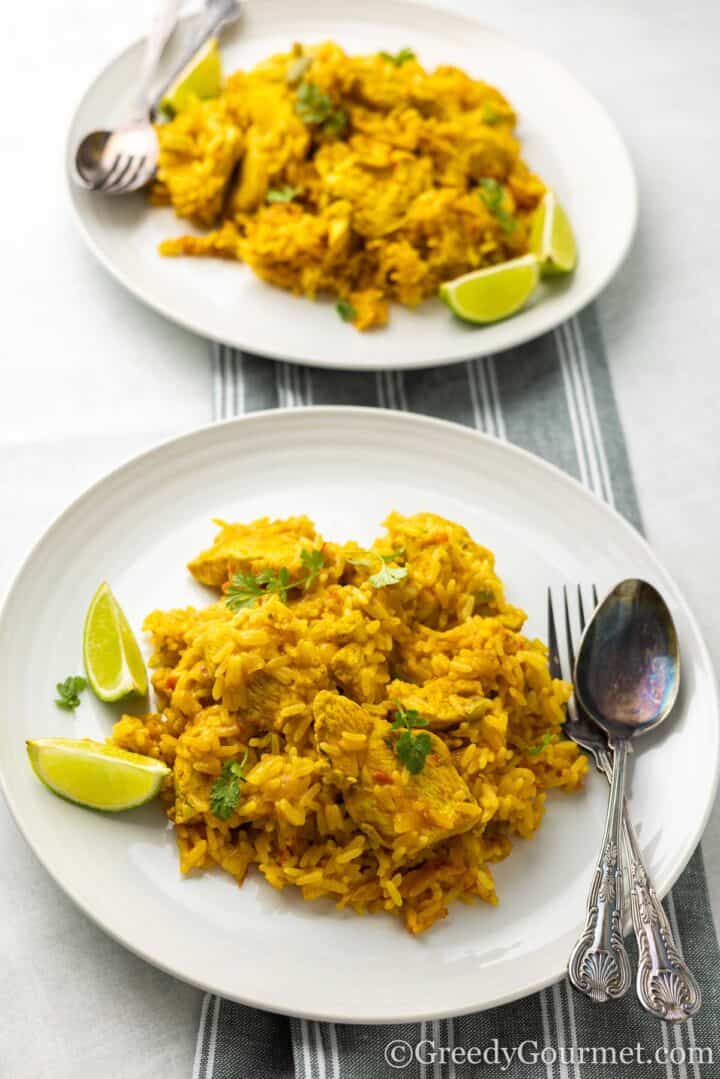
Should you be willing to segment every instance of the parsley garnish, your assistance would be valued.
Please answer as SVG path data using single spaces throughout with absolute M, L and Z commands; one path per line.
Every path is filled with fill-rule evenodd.
M 293 580 L 285 567 L 278 569 L 267 568 L 254 575 L 239 572 L 233 576 L 226 590 L 226 604 L 233 611 L 251 607 L 257 599 L 273 594 L 278 595 L 282 602 L 286 602 L 288 590 L 295 588 L 308 589 L 316 579 L 324 564 L 322 550 L 303 550 L 300 555 L 301 561 L 307 572 L 304 576 Z
M 367 579 L 374 588 L 379 589 L 397 583 L 407 576 L 407 567 L 401 566 L 392 566 L 384 561 L 381 569 Z
M 244 771 L 248 755 L 247 749 L 241 761 L 226 760 L 223 765 L 221 773 L 213 783 L 210 796 L 210 807 L 213 815 L 224 821 L 230 817 L 240 802 L 241 784 L 246 782 Z
M 502 117 L 490 103 L 486 103 L 483 107 L 483 114 L 482 119 L 484 123 L 491 126 L 496 124 L 501 121 Z
M 294 187 L 290 185 L 285 185 L 278 188 L 269 188 L 266 195 L 266 201 L 271 204 L 276 203 L 284 203 L 293 201 L 296 197 L 302 193 L 302 189 Z
M 336 305 L 336 311 L 343 320 L 351 322 L 356 318 L 357 313 L 355 307 L 348 301 L 344 299 L 340 299 Z
M 503 207 L 504 187 L 493 178 L 486 177 L 479 180 L 479 188 L 478 193 L 490 212 L 496 219 L 505 232 L 512 232 L 518 223 Z
M 369 557 L 348 558 L 347 563 L 354 565 L 370 568 L 376 563 L 371 559 L 380 559 L 381 567 L 377 572 L 368 578 L 368 582 L 375 588 L 379 589 L 396 583 L 407 576 L 407 568 L 403 566 L 392 566 L 388 563 L 405 556 L 405 549 L 398 549 L 384 555 L 374 552 L 368 552 Z
M 86 688 L 87 682 L 85 678 L 81 676 L 68 676 L 64 681 L 56 684 L 56 689 L 58 696 L 55 700 L 56 705 L 61 708 L 66 710 L 73 711 L 79 706 L 80 702 L 79 694 Z
M 402 66 L 406 62 L 416 59 L 415 53 L 410 48 L 402 48 L 395 55 L 385 51 L 381 51 L 379 55 L 384 59 L 398 67 Z
M 414 734 L 416 728 L 427 727 L 428 721 L 413 709 L 405 709 L 401 703 L 396 700 L 396 717 L 392 725 L 392 730 L 403 730 L 395 745 L 395 753 L 411 774 L 415 775 L 423 770 L 426 758 L 432 748 L 432 741 L 429 734 L 423 731 Z
M 339 134 L 346 128 L 348 121 L 347 113 L 341 108 L 334 105 L 331 98 L 311 82 L 305 82 L 298 88 L 295 110 L 303 122 L 310 125 L 320 125 L 326 133 Z
M 537 756 L 552 742 L 552 735 L 550 732 L 546 732 L 543 736 L 540 742 L 536 746 L 530 747 L 527 750 L 528 755 Z

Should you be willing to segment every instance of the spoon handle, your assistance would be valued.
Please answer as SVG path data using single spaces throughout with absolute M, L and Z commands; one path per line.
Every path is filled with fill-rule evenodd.
M 221 30 L 225 24 L 233 21 L 239 17 L 242 11 L 240 0 L 206 0 L 199 26 L 194 32 L 170 72 L 166 74 L 160 86 L 155 88 L 152 95 L 154 104 L 159 102 L 167 91 L 206 42 Z
M 622 933 L 623 911 L 622 827 L 628 742 L 618 739 L 614 748 L 612 780 L 606 822 L 601 851 L 588 897 L 587 914 L 584 930 L 570 956 L 567 973 L 572 984 L 597 1004 L 626 995 L 631 983 L 631 968 Z
M 639 948 L 639 961 L 636 985 L 638 998 L 645 1009 L 657 1017 L 667 1021 L 683 1021 L 692 1017 L 700 1010 L 702 999 L 701 991 L 694 977 L 685 963 L 675 941 L 671 926 L 660 901 L 648 878 L 633 827 L 627 820 L 625 835 L 629 858 L 630 901 L 633 925 Z
M 162 0 L 157 10 L 146 41 L 141 71 L 136 92 L 134 109 L 140 119 L 146 119 L 152 103 L 150 94 L 157 67 L 164 49 L 178 22 L 181 0 Z

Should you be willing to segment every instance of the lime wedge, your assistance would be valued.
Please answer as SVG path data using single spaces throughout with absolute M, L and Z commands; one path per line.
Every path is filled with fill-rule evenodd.
M 107 812 L 115 812 L 140 806 L 156 796 L 165 777 L 170 774 L 169 768 L 160 761 L 89 739 L 47 738 L 27 742 L 27 751 L 32 766 L 39 779 L 54 793 L 79 805 Z
M 453 312 L 461 318 L 474 323 L 491 323 L 507 317 L 515 313 L 525 304 L 537 285 L 539 278 L 538 259 L 533 255 L 527 255 L 497 265 L 469 273 L 440 286 L 440 295 L 450 307 Z
M 577 261 L 576 243 L 570 221 L 553 192 L 547 191 L 534 216 L 530 238 L 530 250 L 539 258 L 542 275 L 550 275 L 568 273 L 574 269 Z
M 217 39 L 211 38 L 188 64 L 168 90 L 159 105 L 160 109 L 173 115 L 181 112 L 197 99 L 202 100 L 218 96 L 222 86 L 222 72 L 221 59 Z
M 108 584 L 103 582 L 97 590 L 90 604 L 86 617 L 83 635 L 83 656 L 89 682 L 96 695 L 103 701 L 116 701 L 132 693 L 145 694 L 147 690 L 147 675 L 138 644 L 127 621 Z

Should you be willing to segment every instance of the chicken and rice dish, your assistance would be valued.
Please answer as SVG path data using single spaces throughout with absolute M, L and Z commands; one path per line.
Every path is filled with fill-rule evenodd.
M 278 890 L 294 885 L 308 901 L 323 898 L 359 913 L 383 911 L 400 916 L 409 931 L 417 935 L 444 917 L 453 900 L 498 902 L 490 866 L 508 856 L 516 839 L 529 839 L 541 824 L 548 789 L 578 790 L 588 762 L 561 731 L 570 685 L 550 677 L 545 645 L 522 635 L 524 613 L 507 602 L 490 551 L 476 543 L 462 526 L 427 512 L 408 517 L 392 512 L 372 547 L 326 542 L 307 517 L 220 525 L 214 543 L 188 564 L 195 579 L 217 593 L 208 607 L 152 612 L 144 623 L 155 647 L 151 663 L 158 711 L 142 717 L 123 716 L 112 732 L 117 746 L 163 760 L 171 769 L 162 793 L 166 814 L 174 824 L 183 874 L 219 866 L 241 884 L 253 866 Z
M 159 248 L 164 255 L 214 256 L 244 262 L 265 281 L 311 299 L 322 294 L 338 297 L 338 312 L 361 331 L 387 323 L 389 300 L 413 307 L 437 293 L 441 282 L 521 256 L 529 251 L 531 219 L 546 189 L 522 160 L 513 108 L 499 90 L 449 65 L 426 71 L 410 50 L 353 57 L 332 41 L 270 57 L 250 71 L 230 74 L 216 98 L 195 101 L 169 122 L 157 125 L 160 147 L 159 169 L 150 199 L 157 205 L 168 205 L 200 231 L 167 239 Z

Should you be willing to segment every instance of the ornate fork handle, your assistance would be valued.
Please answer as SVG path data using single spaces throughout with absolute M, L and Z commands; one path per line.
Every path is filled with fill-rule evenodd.
M 639 1000 L 649 1013 L 667 1021 L 684 1021 L 698 1013 L 702 1004 L 702 995 L 698 983 L 683 960 L 663 907 L 649 880 L 635 832 L 625 805 L 623 817 L 623 833 L 629 869 L 631 913 L 639 952 L 639 962 L 636 987 Z M 612 777 L 612 766 L 610 752 L 596 754 L 597 765 L 610 783 Z
M 568 975 L 573 985 L 596 1003 L 619 998 L 627 993 L 632 980 L 630 963 L 623 939 L 623 875 L 621 842 L 627 753 L 627 741 L 618 741 L 615 746 L 614 765 L 605 831 L 600 855 L 589 894 L 587 916 L 583 933 L 572 951 L 568 966 Z

